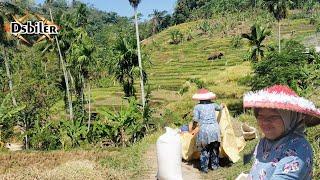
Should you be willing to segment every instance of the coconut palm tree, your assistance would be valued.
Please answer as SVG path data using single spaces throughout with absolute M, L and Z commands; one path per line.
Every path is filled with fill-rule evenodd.
M 152 18 L 151 20 L 153 25 L 152 31 L 153 35 L 160 31 L 163 27 L 162 26 L 162 22 L 164 18 L 166 13 L 167 13 L 167 11 L 163 11 L 153 10 L 153 13 L 148 16 Z
M 137 8 L 141 0 L 129 0 L 130 5 L 134 8 L 135 23 L 136 31 L 137 48 L 138 52 L 138 60 L 140 72 L 140 77 L 141 95 L 143 108 L 145 105 L 145 99 L 144 88 L 144 84 L 143 79 L 144 81 L 143 72 L 141 58 L 140 45 L 139 34 L 138 25 L 137 12 Z
M 257 61 L 263 57 L 264 57 L 264 47 L 266 47 L 262 44 L 265 39 L 269 36 L 271 35 L 271 31 L 267 30 L 259 25 L 256 24 L 251 27 L 251 33 L 249 34 L 242 34 L 242 37 L 247 39 L 249 40 L 249 44 L 253 47 L 251 47 L 251 52 L 250 59 L 255 62 L 256 61 Z
M 278 22 L 278 41 L 279 53 L 281 50 L 281 46 L 280 41 L 281 43 L 281 39 L 280 35 L 281 31 L 280 21 L 285 18 L 286 18 L 288 13 L 287 11 L 288 3 L 291 1 L 289 0 L 264 0 L 266 7 L 268 8 L 269 12 L 271 12 Z

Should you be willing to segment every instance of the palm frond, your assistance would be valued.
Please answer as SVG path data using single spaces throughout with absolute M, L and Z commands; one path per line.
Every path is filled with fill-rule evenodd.
M 137 8 L 141 1 L 142 0 L 129 0 L 130 5 L 135 8 Z

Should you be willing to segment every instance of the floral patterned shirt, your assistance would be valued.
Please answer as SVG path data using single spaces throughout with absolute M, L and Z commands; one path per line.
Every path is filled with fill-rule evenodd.
M 313 156 L 312 149 L 308 141 L 303 137 L 293 133 L 288 135 L 277 141 L 271 141 L 264 138 L 260 140 L 257 146 L 254 154 L 255 160 L 249 175 L 249 179 L 257 180 L 272 179 L 292 179 L 307 180 L 312 179 L 312 158 Z
M 197 104 L 194 108 L 193 115 L 193 119 L 194 121 L 199 123 L 199 125 L 200 129 L 198 135 L 197 133 L 197 138 L 196 143 L 199 150 L 200 150 L 212 142 L 218 141 L 219 142 L 221 141 L 220 134 L 220 128 L 218 123 L 216 117 L 215 111 L 220 111 L 222 108 L 218 104 L 214 103 L 210 103 L 206 104 Z

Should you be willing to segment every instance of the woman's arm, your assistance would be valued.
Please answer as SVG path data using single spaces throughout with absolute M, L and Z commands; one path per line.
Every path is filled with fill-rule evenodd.
M 200 128 L 199 129 L 199 124 L 198 124 L 200 117 L 200 112 L 197 108 L 197 105 L 194 109 L 193 114 L 193 122 L 192 126 L 194 126 L 190 129 L 193 129 L 191 132 L 192 135 L 194 135 L 198 133 Z
M 198 125 L 194 130 L 192 130 L 191 134 L 194 135 L 196 135 L 199 131 L 200 129 Z
M 189 132 L 193 135 L 197 134 L 199 130 L 199 127 L 197 122 L 193 121 L 189 123 Z
M 311 179 L 312 173 L 311 159 L 304 161 L 299 157 L 297 156 L 289 156 L 282 159 L 276 164 L 276 168 L 272 176 L 271 177 L 272 180 L 287 179 L 294 180 L 307 179 Z

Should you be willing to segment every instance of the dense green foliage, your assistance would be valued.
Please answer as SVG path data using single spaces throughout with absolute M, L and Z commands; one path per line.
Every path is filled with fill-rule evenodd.
M 319 61 L 318 57 L 315 57 L 305 53 L 305 47 L 297 42 L 295 41 L 288 41 L 285 45 L 283 51 L 280 53 L 276 52 L 272 52 L 266 56 L 266 58 L 259 62 L 254 65 L 254 76 L 252 80 L 252 88 L 255 90 L 259 89 L 275 84 L 284 84 L 289 86 L 293 89 L 300 94 L 304 94 L 314 87 L 314 83 L 318 81 L 319 77 Z
M 282 1 L 274 0 L 276 1 L 270 0 L 178 0 L 173 15 L 173 20 L 175 24 L 179 24 L 187 21 L 192 20 L 204 18 L 210 18 L 218 13 L 229 13 L 242 12 L 247 10 L 256 9 L 268 9 L 274 13 L 277 19 L 281 18 L 285 18 L 287 10 L 285 7 L 292 9 L 304 9 L 308 12 L 311 12 L 316 5 L 317 1 L 315 0 L 294 0 L 288 1 L 286 0 Z M 273 5 L 278 4 L 275 6 Z
M 136 92 L 134 85 L 135 78 L 139 77 L 138 55 L 136 51 L 137 47 L 136 40 L 131 36 L 128 37 L 119 37 L 113 49 L 114 58 L 108 63 L 110 63 L 109 67 L 111 73 L 115 75 L 115 77 L 117 80 L 122 86 L 126 97 L 135 96 L 135 92 Z M 147 75 L 145 71 L 143 69 L 144 84 L 147 80 Z M 143 57 L 146 58 L 146 56 Z
M 1 109 L 1 142 L 11 142 L 24 143 L 26 148 L 41 149 L 48 149 L 69 148 L 79 146 L 84 143 L 97 142 L 94 124 L 98 124 L 105 119 L 93 116 L 90 110 L 90 89 L 98 86 L 107 87 L 114 77 L 126 87 L 129 79 L 131 90 L 124 92 L 129 96 L 135 95 L 127 92 L 133 92 L 134 80 L 137 76 L 137 60 L 135 39 L 131 38 L 127 41 L 120 41 L 119 35 L 133 37 L 134 31 L 131 19 L 119 16 L 114 13 L 101 12 L 75 0 L 70 6 L 64 1 L 47 1 L 39 7 L 30 2 L 24 4 L 16 3 L 1 3 L 0 19 L 1 31 L 1 49 L 0 62 L 1 90 L 0 95 L 2 104 Z M 3 31 L 4 24 L 13 20 L 11 15 L 23 15 L 22 8 L 30 8 L 30 14 L 36 13 L 49 19 L 51 10 L 53 17 L 53 21 L 63 27 L 57 37 L 58 43 L 53 39 L 36 43 L 32 46 L 26 46 L 8 33 Z M 139 117 L 134 116 L 138 122 L 144 123 L 150 119 L 150 108 L 148 104 L 145 109 L 141 110 Z M 27 40 L 34 43 L 38 37 L 28 35 Z M 102 139 L 113 139 L 105 133 L 103 137 L 96 135 Z M 72 120 L 68 120 L 70 108 L 73 112 Z M 136 110 L 140 109 L 139 105 L 129 106 Z M 69 88 L 70 94 L 68 94 L 66 78 L 69 82 Z M 71 107 L 67 100 L 71 99 Z M 61 102 L 64 102 L 64 107 L 60 106 Z M 133 129 L 134 133 L 139 130 Z M 146 72 L 144 76 L 146 83 Z M 121 120 L 117 118 L 113 121 Z M 65 71 L 62 70 L 65 65 Z M 122 74 L 113 72 L 122 72 Z M 145 134 L 141 133 L 139 137 Z M 107 81 L 100 80 L 107 79 Z

